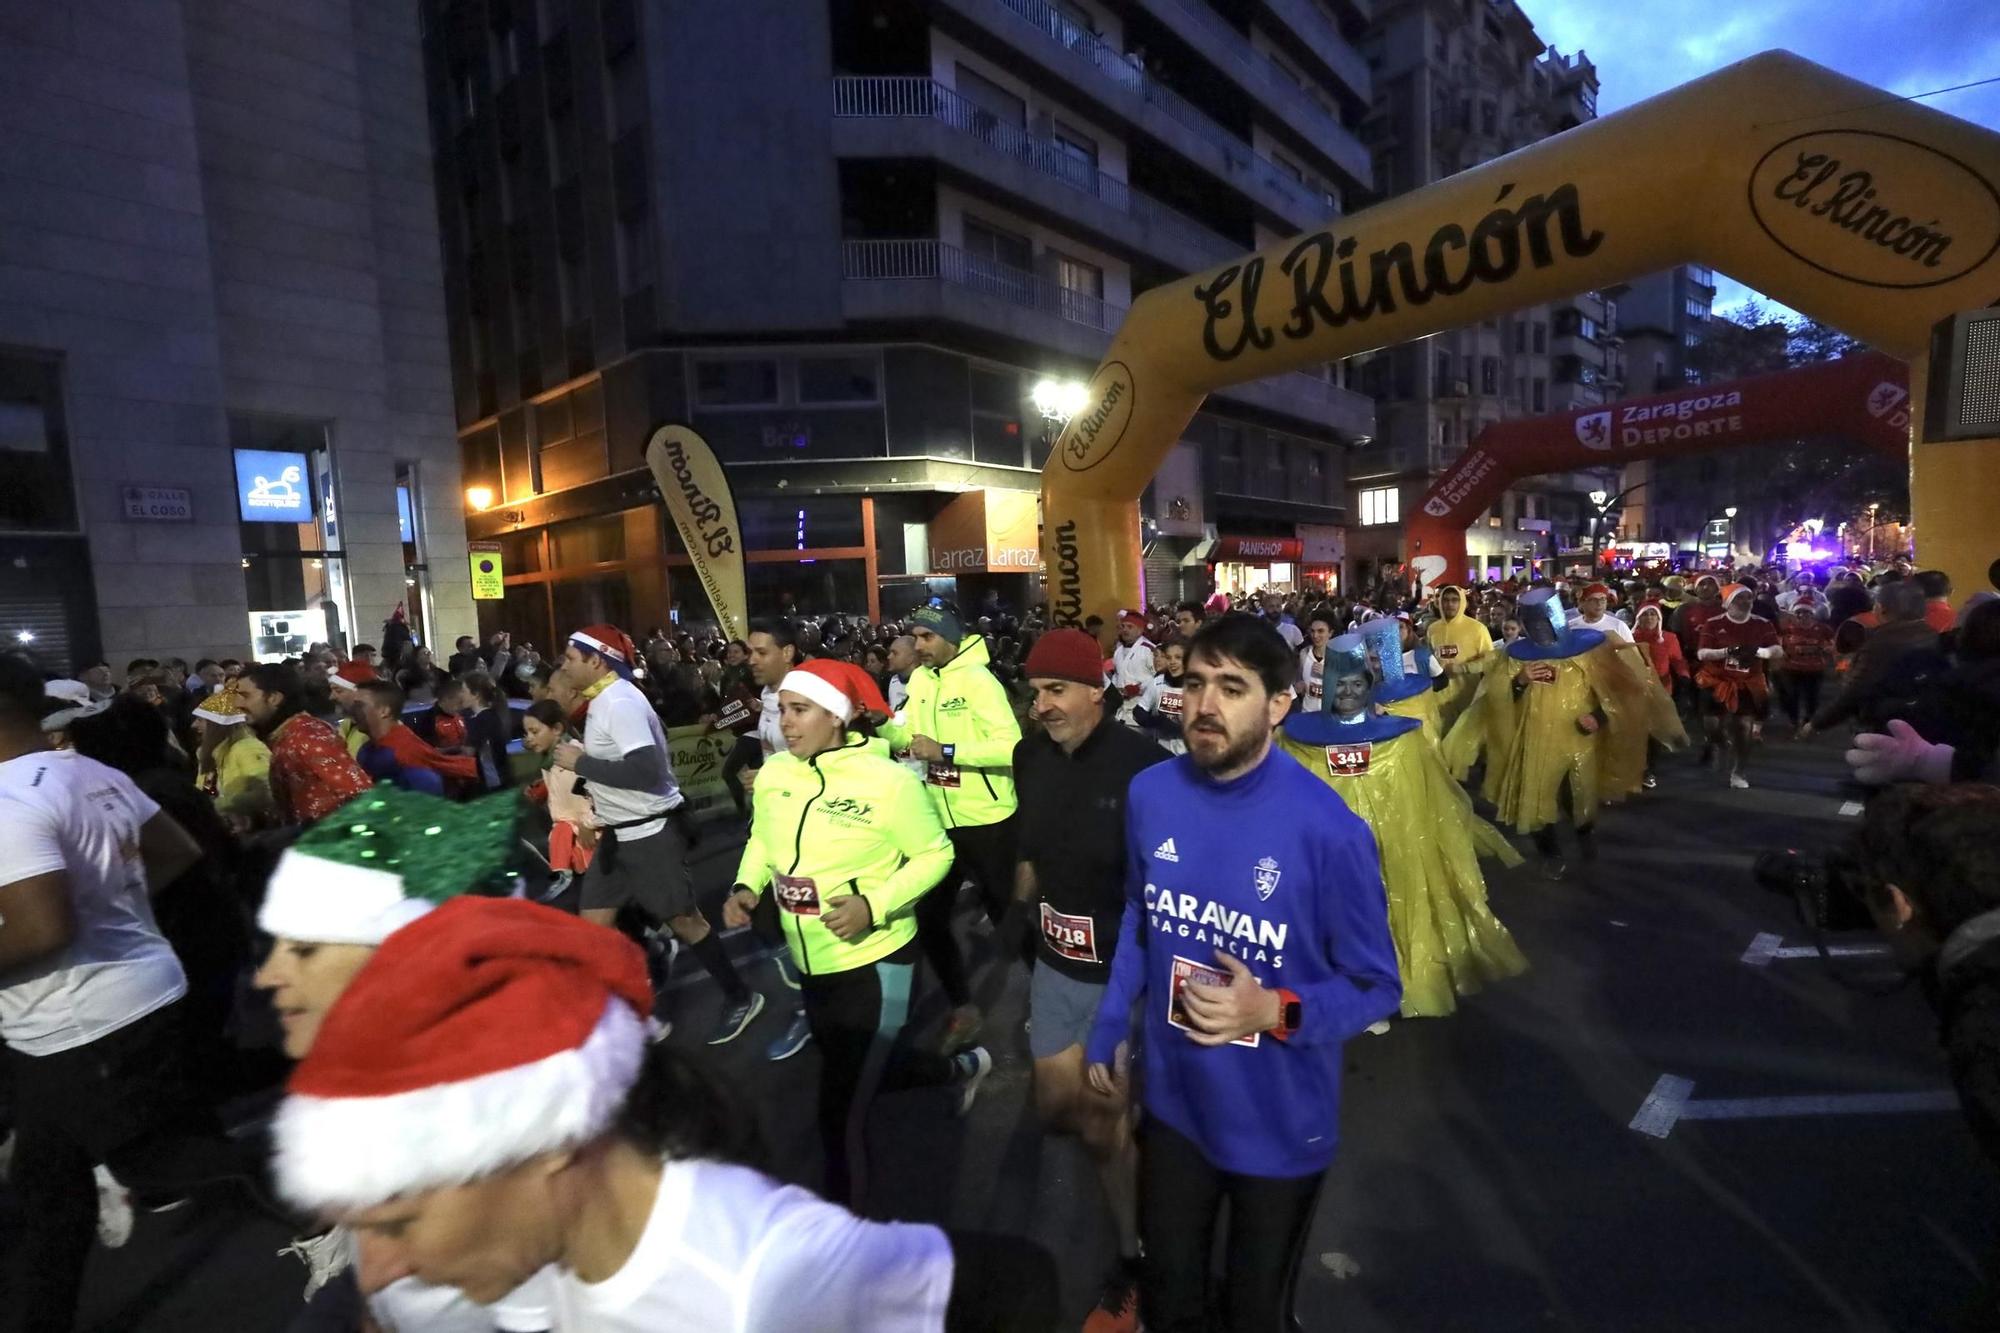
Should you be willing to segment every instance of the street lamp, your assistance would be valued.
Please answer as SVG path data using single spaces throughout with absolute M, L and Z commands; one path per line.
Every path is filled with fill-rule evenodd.
M 1088 399 L 1088 386 L 1080 381 L 1045 378 L 1038 381 L 1031 390 L 1031 398 L 1038 412 L 1048 421 L 1059 424 L 1064 423 L 1083 409 Z
M 1601 564 L 1601 541 L 1600 526 L 1605 516 L 1605 506 L 1610 494 L 1601 488 L 1587 492 L 1587 497 L 1594 509 L 1591 521 L 1591 535 L 1592 567 L 1594 572 Z
M 466 488 L 465 498 L 469 507 L 476 511 L 484 511 L 490 509 L 495 503 L 495 492 L 490 486 L 476 485 Z

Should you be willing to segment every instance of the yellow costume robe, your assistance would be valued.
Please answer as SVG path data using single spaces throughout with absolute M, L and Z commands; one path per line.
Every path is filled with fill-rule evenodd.
M 1433 655 L 1449 672 L 1446 686 L 1438 693 L 1435 705 L 1441 727 L 1447 731 L 1474 699 L 1481 675 L 1490 664 L 1494 645 L 1487 626 L 1462 611 L 1448 619 L 1441 616 L 1428 627 L 1425 637 Z M 1451 588 L 1439 591 L 1460 591 L 1462 606 L 1464 602 L 1463 590 Z
M 1484 751 L 1487 765 L 1482 795 L 1496 806 L 1500 821 L 1526 834 L 1556 822 L 1561 814 L 1559 795 L 1568 786 L 1573 824 L 1581 830 L 1594 825 L 1601 806 L 1641 790 L 1649 737 L 1677 747 L 1687 740 L 1671 701 L 1638 654 L 1624 653 L 1597 631 L 1571 629 L 1557 645 L 1541 646 L 1523 638 L 1510 645 L 1485 674 L 1473 703 L 1450 729 L 1443 754 L 1453 776 L 1463 779 Z M 1594 734 L 1579 729 L 1579 718 L 1600 712 L 1604 722 Z
M 1456 997 L 1527 970 L 1527 960 L 1489 907 L 1479 856 L 1490 855 L 1513 867 L 1523 860 L 1500 831 L 1474 813 L 1469 797 L 1448 772 L 1438 749 L 1423 729 L 1402 718 L 1368 715 L 1349 725 L 1326 713 L 1302 713 L 1289 720 L 1276 738 L 1280 748 L 1329 784 L 1375 833 L 1403 987 L 1401 1013 L 1407 1017 L 1447 1015 L 1456 1009 Z

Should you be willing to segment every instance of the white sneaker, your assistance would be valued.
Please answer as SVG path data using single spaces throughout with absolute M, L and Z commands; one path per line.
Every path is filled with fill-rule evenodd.
M 345 1227 L 335 1227 L 324 1233 L 296 1239 L 292 1244 L 277 1252 L 281 1256 L 292 1255 L 300 1259 L 308 1268 L 308 1278 L 303 1299 L 308 1302 L 328 1281 L 353 1264 L 352 1234 Z
M 975 1047 L 955 1057 L 961 1068 L 957 1114 L 963 1117 L 971 1109 L 983 1081 L 992 1071 L 995 1063 L 985 1047 Z
M 1739 772 L 1731 772 L 1729 779 L 1731 789 L 1748 789 L 1750 784 L 1745 776 Z
M 106 1166 L 98 1164 L 94 1171 L 98 1201 L 97 1234 L 100 1243 L 110 1249 L 120 1248 L 130 1239 L 134 1218 L 129 1191 L 121 1185 Z
M 1384 1035 L 1390 1031 L 1391 1025 L 1389 1020 L 1383 1019 L 1372 1024 L 1365 1030 L 1368 1035 Z

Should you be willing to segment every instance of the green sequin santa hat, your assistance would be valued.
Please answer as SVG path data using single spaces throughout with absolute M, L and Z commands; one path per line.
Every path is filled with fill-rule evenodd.
M 283 854 L 270 880 L 258 916 L 259 928 L 270 935 L 312 942 L 376 945 L 445 899 L 467 893 L 504 894 L 511 892 L 518 797 L 506 791 L 465 804 L 382 785 L 352 800 L 308 830 Z

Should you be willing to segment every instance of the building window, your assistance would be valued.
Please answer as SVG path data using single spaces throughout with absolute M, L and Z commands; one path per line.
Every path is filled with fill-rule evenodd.
M 1451 392 L 1452 374 L 1452 354 L 1448 351 L 1439 351 L 1437 358 L 1437 387 L 1435 391 L 1437 396 L 1449 396 Z
M 778 405 L 778 371 L 775 359 L 730 358 L 726 359 L 696 359 L 693 365 L 696 405 L 706 408 L 729 407 L 768 407 Z
M 1277 168 L 1303 185 L 1305 177 L 1302 168 L 1282 154 L 1274 150 L 1270 154 L 1270 160 Z
M 1098 172 L 1098 149 L 1094 140 L 1057 120 L 1054 127 L 1054 144 L 1059 172 L 1066 178 L 1085 189 L 1095 190 Z
M 1480 105 L 1480 122 L 1482 134 L 1488 137 L 1496 136 L 1498 132 L 1498 109 L 1496 104 L 1489 100 L 1483 100 Z
M 963 221 L 964 248 L 970 257 L 1026 272 L 1032 265 L 1032 244 L 1029 238 L 991 225 L 967 216 Z
M 54 358 L 0 354 L 0 471 L 8 480 L 0 489 L 0 530 L 73 532 L 78 528 L 60 383 L 60 362 Z
M 1529 331 L 1527 321 L 1520 321 L 1515 323 L 1513 327 L 1514 341 L 1514 352 L 1523 354 L 1527 351 Z
M 1532 383 L 1532 411 L 1536 413 L 1544 413 L 1547 409 L 1547 380 L 1540 378 L 1535 378 Z
M 1104 326 L 1103 271 L 1095 265 L 1057 253 L 1055 268 L 1063 317 L 1099 328 Z
M 828 405 L 872 405 L 880 401 L 878 359 L 872 352 L 846 355 L 803 356 L 797 361 L 798 401 L 801 406 Z
M 1492 395 L 1498 393 L 1499 363 L 1496 357 L 1482 357 L 1480 375 L 1482 394 Z
M 973 115 L 973 129 L 978 132 L 989 132 L 1002 126 L 1016 130 L 1024 130 L 1026 123 L 1026 105 L 1024 100 L 961 63 L 955 66 L 954 82 L 957 93 L 975 108 Z
M 1533 351 L 1538 354 L 1545 353 L 1547 349 L 1548 335 L 1548 326 L 1546 322 L 1538 320 L 1533 323 L 1532 338 Z
M 1708 318 L 1710 310 L 1707 302 L 1691 297 L 1686 301 L 1686 312 L 1690 318 L 1699 320 Z
M 1399 491 L 1394 486 L 1362 490 L 1359 497 L 1362 526 L 1381 526 L 1399 522 Z

